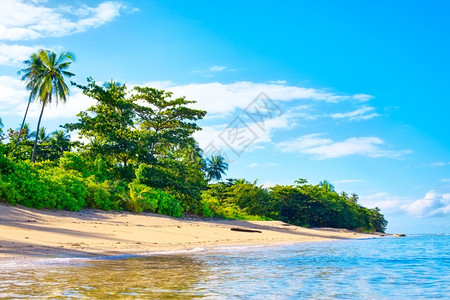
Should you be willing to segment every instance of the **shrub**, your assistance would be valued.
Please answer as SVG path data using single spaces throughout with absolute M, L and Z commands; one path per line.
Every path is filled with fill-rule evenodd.
M 263 216 L 253 215 L 249 214 L 246 210 L 239 207 L 235 201 L 220 201 L 216 198 L 211 195 L 209 190 L 202 193 L 202 202 L 205 208 L 207 207 L 206 213 L 208 213 L 208 209 L 213 215 L 211 216 L 216 216 L 228 219 L 253 220 L 253 221 L 270 220 L 270 218 Z M 211 215 L 211 214 L 208 216 L 209 218 Z
M 74 211 L 77 211 L 83 208 L 86 204 L 85 199 L 88 193 L 88 189 L 84 183 L 84 179 L 78 171 L 67 171 L 61 168 L 57 167 L 52 169 L 43 170 L 39 172 L 42 178 L 47 181 L 50 186 L 49 196 L 55 200 L 55 207 L 59 209 L 66 209 Z
M 105 210 L 119 210 L 121 207 L 121 198 L 117 197 L 116 198 L 114 186 L 110 181 L 105 181 L 101 182 L 97 181 L 95 176 L 92 175 L 84 179 L 84 182 L 88 190 L 88 193 L 86 197 L 87 206 L 93 208 Z
M 16 163 L 0 154 L 0 162 L 4 167 L 0 176 L 0 199 L 14 205 L 19 204 L 29 207 L 40 208 L 52 208 L 78 210 L 85 206 L 84 196 L 88 193 L 83 183 L 83 179 L 77 171 L 69 172 L 58 167 L 50 167 L 50 164 L 33 165 L 29 162 L 23 161 Z
M 188 210 L 197 211 L 201 198 L 201 191 L 205 185 L 205 180 L 199 165 L 183 163 L 174 159 L 166 159 L 156 164 L 152 165 L 146 164 L 141 164 L 136 170 L 136 180 L 140 183 L 163 191 L 171 195 L 181 202 L 184 209 Z
M 79 153 L 69 152 L 64 152 L 62 157 L 59 160 L 59 166 L 64 169 L 67 170 L 75 170 L 79 172 L 85 177 L 89 176 L 89 170 L 88 163 L 87 159 L 83 155 Z
M 134 181 L 129 184 L 129 188 L 128 192 L 125 196 L 125 205 L 128 210 L 137 213 L 144 211 L 148 211 L 156 213 L 168 215 L 176 217 L 180 217 L 183 211 L 181 202 L 174 197 L 158 189 L 151 188 L 146 185 Z

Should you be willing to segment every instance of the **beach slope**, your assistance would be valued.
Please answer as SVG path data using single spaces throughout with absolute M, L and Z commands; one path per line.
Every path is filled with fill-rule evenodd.
M 186 217 L 180 219 L 154 214 L 134 214 L 126 212 L 110 212 L 88 209 L 79 212 L 44 210 L 39 210 L 15 206 L 0 204 L 0 260 L 36 257 L 80 257 L 100 255 L 113 255 L 132 254 L 200 248 L 226 246 L 261 245 L 273 245 L 287 243 L 321 241 L 338 239 L 365 238 L 375 237 L 374 235 L 359 233 L 343 229 L 333 229 L 329 228 L 311 229 L 291 225 L 278 221 L 249 221 L 201 219 Z

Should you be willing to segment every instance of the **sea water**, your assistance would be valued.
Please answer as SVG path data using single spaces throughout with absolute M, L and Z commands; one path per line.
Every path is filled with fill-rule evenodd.
M 207 250 L 201 249 L 175 253 L 144 254 L 139 256 L 105 257 L 95 259 L 75 258 L 56 258 L 35 260 L 29 265 L 15 265 L 11 262 L 0 267 L 0 298 L 25 298 L 32 297 L 40 299 L 51 298 L 93 299 L 98 298 L 149 299 L 160 298 L 186 299 L 195 298 L 218 299 L 367 299 L 450 299 L 450 235 L 412 235 L 401 238 L 382 238 L 359 240 L 346 240 L 267 247 L 226 247 Z

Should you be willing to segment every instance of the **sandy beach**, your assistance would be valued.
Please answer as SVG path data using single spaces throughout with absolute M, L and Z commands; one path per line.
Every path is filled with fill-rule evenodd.
M 310 242 L 342 239 L 369 238 L 376 236 L 371 234 L 364 234 L 343 229 L 322 228 L 318 229 L 310 229 L 291 225 L 278 221 L 249 221 L 227 220 L 199 219 L 193 217 L 175 218 L 153 214 L 134 214 L 126 212 L 107 212 L 89 209 L 78 212 L 62 211 L 40 210 L 11 206 L 0 204 L 0 260 L 23 259 L 46 257 L 82 257 L 100 255 L 116 255 L 146 253 L 152 252 L 226 246 L 261 245 L 273 245 L 287 243 Z M 243 229 L 249 231 L 238 231 Z

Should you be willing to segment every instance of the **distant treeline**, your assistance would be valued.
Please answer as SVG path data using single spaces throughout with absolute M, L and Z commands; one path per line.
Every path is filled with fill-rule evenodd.
M 77 210 L 87 207 L 108 210 L 128 210 L 134 212 L 147 211 L 179 217 L 184 211 L 210 217 L 262 220 L 274 219 L 309 227 L 335 227 L 371 231 L 384 231 L 387 223 L 379 209 L 367 209 L 358 204 L 356 195 L 338 194 L 330 183 L 324 181 L 317 185 L 311 185 L 301 179 L 291 186 L 276 186 L 268 188 L 243 180 L 230 179 L 225 182 L 212 183 L 212 179 L 219 179 L 226 169 L 226 165 L 221 157 L 205 158 L 192 134 L 201 129 L 196 122 L 204 117 L 205 111 L 188 108 L 190 102 L 183 97 L 174 99 L 171 93 L 147 87 L 135 87 L 129 92 L 125 85 L 112 82 L 99 86 L 90 78 L 86 86 L 77 85 L 86 95 L 96 100 L 96 104 L 78 114 L 78 122 L 64 125 L 62 129 L 48 135 L 42 127 L 38 132 L 30 132 L 29 127 L 0 131 L 3 141 L 0 145 L 0 201 L 32 207 Z M 75 129 L 84 142 L 71 141 L 68 134 Z M 37 141 L 35 164 L 30 161 L 33 150 L 32 138 Z
M 317 185 L 309 185 L 305 179 L 298 179 L 295 185 L 278 185 L 268 188 L 243 180 L 228 179 L 227 181 L 209 185 L 207 190 L 203 192 L 204 215 L 216 215 L 229 218 L 256 220 L 272 219 L 279 220 L 296 225 L 310 227 L 329 227 L 353 229 L 366 232 L 384 232 L 387 225 L 386 221 L 378 208 L 372 209 L 365 208 L 357 203 L 358 198 L 357 194 L 348 195 L 344 192 L 338 194 L 330 183 L 325 180 Z

